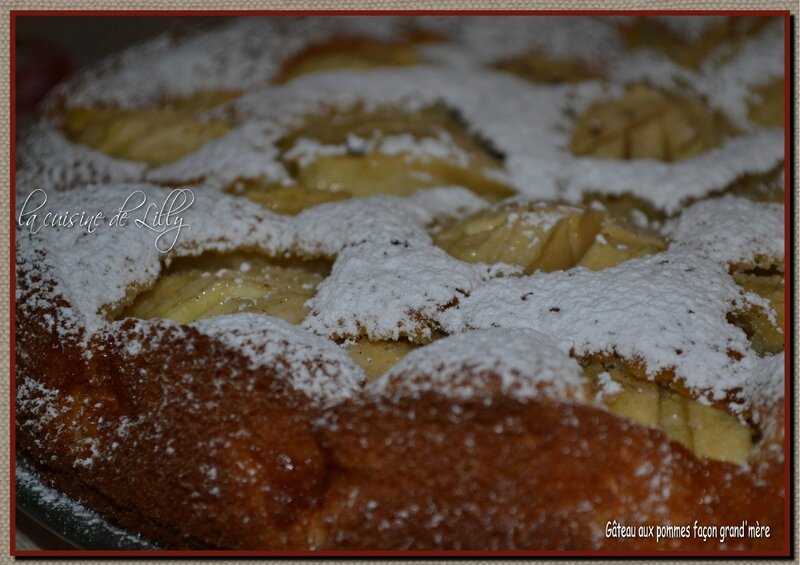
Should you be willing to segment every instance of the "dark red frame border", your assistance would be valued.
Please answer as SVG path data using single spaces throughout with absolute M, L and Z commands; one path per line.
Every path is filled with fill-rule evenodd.
M 261 10 L 10 10 L 10 226 L 15 226 L 16 136 L 15 72 L 16 18 L 20 16 L 134 16 L 258 16 L 337 15 L 370 16 L 409 15 L 455 16 L 491 15 L 499 16 L 612 15 L 746 15 L 783 17 L 785 30 L 785 114 L 787 123 L 785 127 L 785 273 L 791 275 L 789 284 L 785 284 L 785 328 L 789 329 L 786 344 L 785 371 L 785 457 L 785 516 L 783 549 L 770 551 L 666 551 L 662 552 L 560 551 L 304 551 L 299 552 L 226 550 L 222 551 L 175 551 L 153 550 L 115 551 L 57 550 L 16 550 L 15 443 L 15 356 L 11 354 L 15 347 L 15 228 L 10 228 L 10 384 L 10 555 L 14 557 L 270 557 L 278 558 L 293 557 L 319 558 L 332 557 L 423 557 L 456 558 L 481 557 L 489 558 L 510 557 L 608 557 L 621 556 L 645 558 L 682 557 L 759 557 L 788 558 L 794 555 L 794 493 L 791 479 L 794 473 L 793 426 L 796 415 L 793 410 L 792 368 L 795 330 L 792 324 L 794 275 L 792 249 L 794 231 L 792 203 L 792 141 L 795 125 L 792 113 L 791 87 L 792 67 L 792 38 L 791 13 L 787 10 L 657 10 L 428 10 L 289 10 L 285 11 Z

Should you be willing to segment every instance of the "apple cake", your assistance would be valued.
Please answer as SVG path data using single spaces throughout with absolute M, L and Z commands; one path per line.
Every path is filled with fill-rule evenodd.
M 16 175 L 16 453 L 59 489 L 164 548 L 288 550 L 773 550 L 787 547 L 785 396 L 784 21 L 765 17 L 394 16 L 390 17 L 251 17 L 157 38 L 83 71 L 55 89 L 18 145 Z M 744 524 L 766 527 L 740 536 L 726 528 Z

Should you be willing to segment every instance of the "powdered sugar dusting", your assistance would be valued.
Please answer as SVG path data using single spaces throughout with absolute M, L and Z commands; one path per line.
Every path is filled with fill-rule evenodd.
M 721 198 L 698 202 L 685 210 L 677 220 L 670 234 L 674 248 L 694 248 L 699 254 L 722 264 L 737 263 L 765 267 L 769 267 L 773 263 L 782 264 L 784 252 L 784 236 L 785 230 L 784 207 L 779 204 L 756 203 L 746 199 L 728 196 Z
M 239 179 L 260 179 L 278 184 L 290 184 L 291 177 L 278 159 L 279 153 L 275 145 L 279 138 L 278 133 L 270 130 L 263 122 L 248 122 L 231 131 L 224 136 L 205 145 L 197 151 L 172 164 L 167 165 L 148 171 L 145 177 L 152 182 L 178 184 L 200 180 L 222 189 Z
M 774 410 L 784 395 L 784 355 L 759 357 L 744 332 L 727 320 L 729 312 L 769 302 L 740 288 L 730 275 L 731 263 L 770 268 L 783 262 L 783 207 L 730 197 L 702 200 L 745 175 L 773 171 L 784 159 L 784 133 L 747 123 L 752 88 L 783 74 L 783 43 L 775 23 L 726 60 L 717 53 L 698 71 L 680 66 L 655 50 L 628 50 L 615 27 L 627 18 L 551 17 L 467 18 L 253 18 L 231 21 L 206 33 L 164 36 L 112 58 L 61 85 L 49 100 L 44 117 L 19 145 L 16 212 L 32 188 L 44 188 L 51 198 L 42 213 L 87 210 L 113 216 L 128 194 L 139 191 L 157 206 L 170 192 L 151 183 L 192 187 L 194 202 L 182 215 L 186 225 L 169 254 L 158 254 L 152 230 L 103 226 L 91 234 L 80 228 L 17 229 L 17 310 L 21 320 L 60 338 L 64 347 L 84 346 L 84 355 L 102 357 L 109 342 L 120 355 L 145 359 L 150 352 L 177 346 L 181 358 L 205 375 L 206 356 L 192 348 L 210 343 L 219 356 L 208 374 L 217 396 L 210 403 L 177 384 L 194 379 L 192 371 L 165 374 L 159 363 L 135 367 L 139 378 L 164 377 L 165 387 L 153 393 L 154 413 L 119 417 L 109 435 L 67 440 L 66 463 L 86 474 L 121 447 L 142 439 L 141 423 L 184 404 L 189 423 L 199 414 L 232 417 L 215 402 L 232 390 L 246 398 L 266 379 L 309 399 L 314 410 L 340 404 L 439 394 L 458 401 L 478 400 L 490 407 L 495 396 L 564 403 L 561 427 L 582 425 L 570 403 L 596 403 L 623 388 L 605 372 L 597 377 L 598 398 L 589 398 L 578 359 L 604 353 L 637 363 L 649 379 L 673 379 L 703 402 L 726 402 L 729 410 L 756 423 L 763 434 L 751 457 L 764 446 L 783 457 L 782 428 Z M 434 106 L 450 108 L 499 166 L 482 174 L 517 190 L 519 199 L 579 203 L 587 192 L 635 195 L 668 215 L 663 231 L 669 249 L 597 272 L 581 268 L 523 276 L 521 266 L 464 263 L 432 244 L 431 231 L 491 204 L 460 186 L 423 189 L 408 197 L 381 196 L 317 205 L 293 217 L 275 215 L 254 203 L 222 192 L 236 181 L 256 179 L 286 187 L 296 184 L 291 159 L 307 165 L 319 156 L 376 152 L 415 160 L 444 159 L 457 166 L 470 165 L 470 156 L 444 131 L 421 137 L 399 133 L 371 139 L 350 135 L 344 144 L 331 146 L 309 137 L 285 147 L 304 116 L 356 107 L 366 110 L 394 107 L 411 112 Z M 333 259 L 333 270 L 306 304 L 310 314 L 297 326 L 266 315 L 246 313 L 218 316 L 185 326 L 165 320 L 110 320 L 109 312 L 155 282 L 174 259 L 214 251 L 252 250 L 272 256 Z M 741 133 L 724 139 L 719 148 L 675 164 L 648 160 L 621 161 L 574 157 L 568 149 L 576 117 L 595 101 L 617 98 L 629 85 L 644 82 L 673 91 L 727 114 Z M 137 108 L 204 91 L 237 92 L 242 97 L 203 114 L 199 119 L 224 119 L 231 131 L 175 162 L 157 167 L 115 159 L 68 141 L 61 129 L 64 108 L 107 106 Z M 327 71 L 297 78 L 283 85 L 270 84 L 285 62 L 308 47 L 343 37 L 370 38 L 409 45 L 407 30 L 433 31 L 443 40 L 413 46 L 425 63 L 410 67 Z M 48 456 L 47 441 L 60 443 L 83 422 L 103 424 L 103 407 L 90 396 L 79 401 L 29 375 L 18 375 L 16 401 L 25 426 L 49 428 L 30 435 L 31 446 Z M 670 521 L 672 486 L 687 460 L 656 433 L 644 444 L 647 460 L 629 470 L 646 491 L 634 500 L 620 493 L 633 515 Z M 502 59 L 532 52 L 596 66 L 608 79 L 577 84 L 534 84 L 495 68 Z M 336 342 L 362 339 L 414 341 L 421 345 L 373 383 Z M 91 526 L 100 518 L 34 483 L 27 470 L 18 468 L 16 478 L 50 506 L 61 507 Z M 218 459 L 195 463 L 205 493 L 226 498 L 227 471 Z M 688 39 L 699 37 L 716 18 L 665 18 L 665 26 Z M 369 523 L 387 531 L 426 514 L 412 502 L 389 519 Z M 596 516 L 600 497 L 575 500 L 568 527 L 577 527 L 573 513 Z M 173 438 L 162 434 L 156 417 L 156 456 L 176 457 Z M 525 220 L 547 230 L 558 217 L 526 212 L 507 221 Z M 606 538 L 599 520 L 589 520 L 588 542 L 602 548 Z M 226 437 L 202 435 L 196 449 L 213 452 Z M 288 472 L 302 462 L 279 452 L 275 460 Z M 251 467 L 247 485 L 271 489 Z M 583 439 L 568 458 L 591 453 Z M 487 530 L 498 525 L 492 513 L 481 516 Z M 699 498 L 699 512 L 712 508 L 710 495 Z M 449 516 L 430 512 L 433 530 Z M 623 431 L 639 425 L 622 418 L 616 421 Z M 311 502 L 299 499 L 300 517 Z M 499 425 L 498 442 L 510 431 Z M 507 532 L 513 546 L 515 520 Z M 637 221 L 651 229 L 641 212 Z M 210 508 L 198 501 L 197 513 Z
M 319 254 L 332 257 L 346 247 L 368 242 L 397 245 L 409 245 L 413 243 L 427 244 L 431 241 L 427 231 L 428 224 L 439 218 L 452 218 L 484 208 L 489 203 L 468 190 L 454 186 L 422 190 L 407 198 L 384 196 L 358 199 L 319 205 L 301 212 L 293 221 L 297 235 L 294 247 L 305 254 Z
M 338 402 L 351 397 L 360 389 L 365 379 L 363 371 L 343 350 L 330 341 L 301 330 L 288 323 L 273 317 L 247 313 L 220 316 L 196 322 L 192 326 L 205 334 L 209 335 L 249 357 L 254 368 L 269 368 L 288 380 L 293 387 L 301 391 L 314 401 L 323 403 Z
M 597 393 L 598 399 L 602 399 L 604 397 L 612 396 L 623 391 L 623 387 L 618 382 L 613 380 L 609 372 L 602 372 L 597 377 Z
M 129 289 L 135 285 L 145 287 L 153 283 L 162 270 L 162 261 L 174 256 L 198 254 L 206 250 L 232 250 L 240 247 L 255 246 L 274 254 L 290 249 L 292 239 L 291 230 L 284 227 L 290 222 L 287 217 L 277 216 L 246 200 L 202 190 L 195 190 L 195 201 L 183 214 L 183 220 L 189 227 L 182 230 L 169 256 L 161 256 L 155 245 L 156 233 L 135 224 L 134 218 L 144 218 L 144 207 L 132 214 L 126 226 L 111 226 L 107 223 L 121 208 L 129 195 L 139 191 L 151 203 L 161 206 L 170 192 L 166 189 L 143 185 L 100 185 L 77 191 L 49 195 L 46 206 L 38 212 L 42 218 L 47 211 L 58 213 L 87 211 L 91 213 L 102 212 L 106 220 L 92 234 L 77 226 L 57 228 L 43 227 L 35 235 L 23 228 L 18 228 L 17 263 L 41 261 L 38 270 L 46 270 L 57 284 L 53 294 L 61 296 L 70 303 L 71 317 L 77 315 L 82 326 L 91 333 L 102 328 L 105 323 L 101 310 L 125 299 Z M 149 212 L 148 223 L 153 221 L 153 212 Z M 44 249 L 44 260 L 37 256 Z M 128 206 L 140 200 L 133 199 Z
M 702 34 L 711 27 L 724 21 L 724 16 L 654 16 L 654 19 L 662 23 L 674 34 L 684 37 L 688 40 L 699 39 Z
M 334 17 L 330 18 L 275 18 L 260 17 L 236 19 L 202 33 L 165 35 L 126 51 L 80 74 L 60 87 L 53 98 L 64 96 L 70 106 L 109 104 L 129 107 L 165 98 L 185 96 L 200 90 L 244 91 L 266 84 L 275 77 L 283 61 L 307 46 L 310 41 L 324 43 L 338 36 L 355 36 L 380 40 L 398 38 L 405 26 L 414 23 L 425 28 L 424 19 Z
M 41 122 L 22 135 L 17 150 L 17 169 L 16 180 L 17 194 L 23 197 L 33 189 L 64 190 L 87 184 L 109 182 L 121 182 L 142 179 L 146 167 L 142 164 L 115 159 L 84 146 L 72 143 L 62 133 Z
M 741 123 L 750 87 L 778 73 L 784 52 L 773 24 L 724 63 L 696 71 L 676 66 L 662 54 L 626 51 L 616 33 L 617 18 L 387 18 L 287 19 L 252 18 L 232 22 L 204 34 L 163 37 L 114 58 L 64 84 L 51 99 L 48 114 L 21 145 L 17 189 L 23 197 L 34 186 L 53 192 L 95 182 L 113 183 L 73 191 L 48 203 L 51 210 L 97 208 L 113 215 L 127 193 L 140 188 L 150 197 L 164 198 L 165 191 L 141 181 L 193 185 L 196 201 L 184 218 L 190 224 L 169 256 L 160 257 L 147 230 L 111 228 L 88 234 L 79 229 L 49 229 L 33 235 L 18 229 L 17 266 L 25 285 L 43 287 L 39 274 L 55 288 L 17 298 L 39 307 L 57 295 L 69 304 L 48 321 L 64 335 L 92 334 L 107 326 L 102 310 L 125 299 L 131 289 L 150 286 L 172 257 L 255 247 L 268 254 L 335 258 L 333 271 L 309 302 L 310 314 L 291 339 L 309 338 L 308 350 L 325 349 L 312 333 L 337 339 L 355 338 L 428 340 L 435 333 L 497 328 L 542 332 L 564 354 L 614 353 L 644 362 L 650 374 L 670 370 L 688 387 L 715 401 L 741 387 L 756 359 L 743 332 L 725 321 L 726 312 L 757 300 L 741 291 L 727 273 L 728 263 L 776 261 L 783 257 L 782 208 L 731 198 L 696 203 L 669 225 L 670 250 L 597 273 L 582 269 L 520 277 L 518 269 L 504 265 L 468 265 L 432 246 L 428 229 L 435 219 L 477 211 L 488 204 L 461 187 L 440 187 L 405 198 L 383 196 L 314 206 L 293 218 L 274 215 L 253 203 L 218 191 L 238 179 L 258 179 L 288 186 L 293 182 L 278 144 L 307 114 L 358 105 L 365 110 L 392 105 L 410 111 L 442 103 L 459 114 L 466 128 L 503 156 L 503 181 L 527 197 L 578 202 L 587 190 L 608 194 L 631 193 L 673 216 L 687 204 L 721 189 L 744 174 L 771 171 L 785 158 L 782 131 L 747 126 L 742 136 L 727 138 L 719 148 L 675 164 L 648 160 L 620 161 L 575 157 L 567 150 L 576 115 L 593 102 L 618 96 L 628 84 L 646 80 L 696 98 L 700 95 Z M 229 133 L 174 163 L 156 168 L 113 159 L 67 141 L 58 128 L 59 102 L 71 107 L 102 105 L 134 107 L 210 89 L 243 92 L 244 96 L 204 116 L 223 116 L 234 126 Z M 267 85 L 284 61 L 307 46 L 339 35 L 398 40 L 411 25 L 437 32 L 448 40 L 418 48 L 427 64 L 391 69 L 329 71 L 300 77 L 284 85 Z M 590 62 L 601 51 L 612 84 L 537 85 L 491 68 L 498 60 L 534 50 Z M 463 165 L 465 156 L 445 134 L 417 140 L 403 134 L 385 137 L 374 150 L 417 158 L 444 157 Z M 258 335 L 284 330 L 254 324 L 253 332 L 231 329 L 254 360 L 272 355 L 272 348 L 257 349 Z M 308 160 L 321 151 L 365 150 L 371 140 L 349 139 L 346 147 L 324 147 L 309 138 L 293 150 Z M 318 386 L 310 373 L 297 385 L 323 397 L 336 392 Z M 691 20 L 687 35 L 696 37 L 712 20 Z
M 700 83 L 700 87 L 712 104 L 724 110 L 727 116 L 734 120 L 737 126 L 747 128 L 752 127 L 747 118 L 747 103 L 753 100 L 752 88 L 785 76 L 784 25 L 781 20 L 769 25 L 754 39 L 745 43 L 735 57 L 718 68 L 710 67 L 712 60 L 703 70 L 708 78 Z
M 417 394 L 430 390 L 463 400 L 495 393 L 513 396 L 520 399 L 540 397 L 582 399 L 584 382 L 577 362 L 565 355 L 547 336 L 531 330 L 494 329 L 471 331 L 440 340 L 410 353 L 386 374 L 368 386 L 367 393 L 381 395 L 389 391 L 394 395 Z
M 496 278 L 518 274 L 505 266 L 466 265 L 433 246 L 424 228 L 432 216 L 419 204 L 462 189 L 441 189 L 412 198 L 379 197 L 318 206 L 294 218 L 280 217 L 244 200 L 208 192 L 198 194 L 196 214 L 186 216 L 193 229 L 182 235 L 174 254 L 196 254 L 205 249 L 223 250 L 255 245 L 274 255 L 298 249 L 337 257 L 332 272 L 308 304 L 311 312 L 303 324 L 307 330 L 338 339 L 366 336 L 375 339 L 397 339 L 403 336 L 425 341 L 436 331 L 456 333 L 470 329 L 499 327 L 532 329 L 548 335 L 565 354 L 613 353 L 645 362 L 650 373 L 671 369 L 686 386 L 716 401 L 743 385 L 756 357 L 742 331 L 726 321 L 727 312 L 754 302 L 756 296 L 743 293 L 728 275 L 728 262 L 782 257 L 781 207 L 728 197 L 695 204 L 672 226 L 673 243 L 668 251 L 596 273 L 584 269 L 514 278 Z M 102 308 L 120 301 L 132 285 L 149 285 L 160 273 L 161 263 L 148 230 L 107 228 L 88 235 L 81 230 L 64 228 L 31 235 L 19 229 L 18 269 L 50 272 L 57 285 L 54 291 L 70 304 L 59 322 L 92 332 L 103 328 Z M 96 187 L 53 197 L 50 204 L 58 209 L 91 206 L 114 212 L 119 190 Z M 147 195 L 166 195 L 165 189 L 147 188 Z M 463 202 L 481 205 L 475 201 L 455 199 L 451 211 Z M 45 249 L 44 262 L 37 254 Z
M 413 242 L 426 244 L 431 241 L 425 229 L 424 213 L 418 211 L 410 200 L 393 197 L 375 197 L 367 199 L 353 200 L 320 205 L 303 212 L 296 217 L 295 222 L 298 231 L 297 248 L 309 253 L 314 252 L 330 256 L 334 256 L 346 247 L 371 242 L 387 245 L 393 242 L 409 244 Z
M 687 387 L 710 400 L 723 400 L 729 391 L 741 387 L 757 357 L 750 347 L 745 333 L 726 321 L 726 313 L 747 299 L 727 273 L 726 269 L 692 255 L 676 251 L 640 258 L 606 270 L 594 272 L 582 268 L 513 279 L 496 279 L 476 290 L 456 307 L 443 313 L 443 326 L 451 333 L 471 328 L 530 328 L 544 333 L 554 340 L 563 352 L 584 355 L 599 352 L 614 353 L 628 359 L 645 361 L 649 375 L 669 370 Z M 711 287 L 707 281 L 715 281 Z
M 757 130 L 727 141 L 717 150 L 672 165 L 646 160 L 623 162 L 573 157 L 567 149 L 573 117 L 591 102 L 618 92 L 622 86 L 644 80 L 682 92 L 688 83 L 715 108 L 728 112 L 743 130 L 751 130 L 743 116 L 752 86 L 783 72 L 780 21 L 766 29 L 722 66 L 695 71 L 680 67 L 660 53 L 622 50 L 613 19 L 591 18 L 355 18 L 288 20 L 252 19 L 231 22 L 214 31 L 180 40 L 166 37 L 131 51 L 69 82 L 53 98 L 76 106 L 108 103 L 129 106 L 204 90 L 236 90 L 248 93 L 220 111 L 236 125 L 231 132 L 179 161 L 147 172 L 147 178 L 159 182 L 185 183 L 201 179 L 220 188 L 240 178 L 286 183 L 290 180 L 274 145 L 301 116 L 331 107 L 396 105 L 410 109 L 441 102 L 459 112 L 468 126 L 504 154 L 509 183 L 520 192 L 546 198 L 558 197 L 578 201 L 585 190 L 614 194 L 630 192 L 671 213 L 677 211 L 683 201 L 722 188 L 743 173 L 768 171 L 783 159 L 782 134 Z M 285 85 L 264 87 L 283 61 L 306 45 L 340 35 L 381 39 L 402 38 L 404 30 L 415 26 L 443 33 L 449 41 L 430 44 L 423 53 L 450 52 L 449 56 L 428 56 L 428 65 L 366 71 L 334 71 L 302 76 Z M 535 85 L 486 67 L 500 58 L 541 48 L 557 56 L 588 58 L 601 51 L 615 86 L 611 88 L 597 82 L 561 86 Z M 30 160 L 50 162 L 49 170 L 26 176 L 26 184 L 46 182 L 56 188 L 68 188 L 78 181 L 140 180 L 143 173 L 141 166 L 130 164 L 114 166 L 92 151 L 73 147 L 72 156 L 47 149 L 62 138 L 60 132 L 38 133 L 29 147 Z M 416 156 L 452 155 L 454 147 L 445 139 L 429 138 L 410 144 L 402 135 L 385 141 L 384 152 L 413 151 Z M 711 18 L 688 18 L 692 29 L 705 29 Z M 55 125 L 45 121 L 40 127 L 50 131 Z M 571 40 L 580 31 L 582 41 Z M 139 79 L 145 71 L 149 81 Z
M 341 338 L 363 334 L 372 339 L 397 339 L 403 336 L 424 340 L 430 337 L 443 311 L 455 304 L 481 283 L 482 275 L 478 268 L 454 259 L 436 247 L 405 241 L 399 241 L 388 246 L 369 243 L 343 250 L 337 259 L 330 277 L 319 286 L 317 295 L 308 302 L 312 312 L 303 324 L 307 328 L 323 334 Z
M 259 91 L 233 103 L 238 119 L 264 124 L 259 127 L 249 124 L 251 148 L 239 148 L 230 158 L 212 154 L 226 139 L 200 149 L 196 155 L 151 173 L 151 179 L 169 178 L 178 181 L 196 177 L 229 179 L 244 154 L 269 158 L 270 152 L 259 148 L 269 146 L 283 128 L 288 130 L 285 117 L 317 112 L 324 106 L 347 108 L 359 101 L 368 109 L 384 105 L 394 105 L 411 111 L 441 101 L 461 114 L 469 127 L 505 155 L 506 180 L 519 192 L 545 198 L 558 197 L 578 201 L 586 190 L 609 194 L 632 193 L 668 212 L 676 212 L 687 198 L 702 196 L 727 185 L 746 172 L 765 172 L 775 167 L 783 158 L 783 134 L 779 131 L 759 131 L 726 140 L 721 147 L 692 158 L 671 164 L 650 160 L 624 161 L 574 157 L 568 149 L 573 117 L 578 114 L 593 100 L 608 98 L 611 94 L 595 83 L 558 87 L 537 87 L 509 75 L 482 70 L 412 67 L 407 69 L 377 70 L 365 75 L 349 71 L 330 72 L 301 77 L 283 88 Z M 444 150 L 440 142 L 430 140 L 414 146 L 414 150 L 438 156 Z M 280 180 L 280 175 L 269 173 L 271 180 Z
M 753 369 L 751 376 L 745 384 L 746 393 L 755 405 L 763 404 L 768 406 L 777 400 L 782 400 L 785 395 L 785 383 L 784 379 L 785 363 L 785 352 L 767 357 L 758 361 Z
M 427 224 L 438 218 L 453 218 L 474 213 L 489 206 L 489 202 L 466 189 L 456 186 L 448 186 L 419 191 L 408 199 L 415 205 L 414 209 L 420 216 L 423 222 Z

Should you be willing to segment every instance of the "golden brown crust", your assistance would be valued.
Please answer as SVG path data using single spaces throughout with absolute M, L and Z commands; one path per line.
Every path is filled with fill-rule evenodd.
M 112 321 L 115 302 L 103 303 L 106 319 L 83 323 L 96 302 L 83 299 L 106 284 L 121 290 L 133 278 L 98 277 L 98 287 L 67 276 L 43 285 L 48 269 L 36 245 L 17 258 L 17 449 L 57 488 L 86 502 L 107 518 L 168 548 L 305 549 L 706 550 L 780 548 L 784 541 L 784 472 L 783 404 L 773 395 L 745 407 L 759 435 L 747 467 L 699 458 L 661 432 L 582 402 L 582 394 L 548 395 L 550 380 L 532 387 L 529 396 L 513 395 L 496 366 L 469 400 L 443 396 L 445 388 L 413 386 L 440 376 L 413 369 L 395 373 L 402 386 L 370 387 L 345 403 L 324 408 L 290 384 L 291 362 L 257 366 L 243 350 L 196 327 L 157 322 Z M 316 190 L 339 182 L 324 169 L 324 157 L 361 174 L 367 138 L 379 131 L 415 141 L 448 138 L 423 154 L 436 166 L 410 171 L 403 152 L 381 154 L 398 172 L 424 173 L 398 191 L 389 183 L 362 182 L 402 195 L 430 186 L 459 184 L 493 200 L 516 192 L 510 187 L 546 188 L 543 179 L 559 180 L 554 194 L 578 200 L 585 184 L 624 195 L 604 198 L 633 216 L 634 207 L 660 221 L 715 188 L 700 177 L 737 187 L 734 176 L 778 161 L 775 147 L 740 163 L 737 151 L 721 151 L 719 175 L 699 175 L 695 190 L 679 192 L 659 165 L 634 164 L 645 192 L 620 183 L 633 168 L 585 168 L 566 153 L 568 126 L 581 104 L 571 100 L 566 108 L 512 86 L 517 80 L 484 80 L 478 52 L 502 46 L 512 35 L 491 40 L 476 27 L 427 62 L 438 64 L 463 47 L 469 55 L 444 66 L 407 74 L 419 92 L 398 88 L 407 77 L 338 91 L 342 83 L 311 80 L 309 92 L 277 85 L 314 71 L 411 66 L 426 63 L 420 43 L 447 39 L 444 34 L 401 28 L 360 35 L 361 27 L 317 36 L 314 29 L 280 25 L 215 36 L 190 48 L 209 57 L 195 65 L 175 41 L 179 59 L 157 66 L 146 52 L 124 56 L 61 87 L 46 106 L 47 121 L 25 151 L 33 155 L 18 168 L 49 191 L 100 181 L 205 181 L 226 186 L 286 214 L 335 197 L 305 197 L 287 205 L 276 190 Z M 719 44 L 735 49 L 769 20 L 741 19 L 708 28 L 699 39 L 683 41 L 666 26 L 645 26 L 637 18 L 623 32 L 631 46 L 659 48 L 676 61 L 697 68 Z M 606 536 L 607 525 L 735 525 L 745 520 L 771 526 L 771 537 L 721 542 L 693 537 L 665 540 Z M 722 74 L 698 77 L 697 92 L 709 94 L 708 111 L 658 96 L 656 114 L 700 119 L 715 127 L 709 148 L 734 132 L 711 111 L 736 109 L 742 104 L 710 95 Z M 632 140 L 647 145 L 662 138 L 644 133 L 675 132 L 659 122 L 645 132 L 632 126 L 609 132 L 626 157 L 671 159 L 701 151 L 692 143 L 654 147 L 658 155 L 629 151 Z M 521 74 L 546 82 L 599 77 L 567 51 L 564 59 L 535 54 Z M 695 398 L 703 391 L 680 381 L 672 368 L 648 375 L 642 358 L 627 360 L 629 372 Z M 427 330 L 453 331 L 415 307 L 403 314 L 414 321 L 408 339 L 427 343 Z M 314 167 L 302 174 L 290 152 L 305 137 L 336 150 L 295 154 L 315 156 Z M 432 123 L 413 119 L 430 110 L 405 105 L 406 92 L 448 113 Z M 286 251 L 271 239 L 285 224 L 260 232 L 251 225 L 247 243 Z M 328 248 L 312 237 L 303 252 L 322 249 L 331 257 L 358 239 L 342 235 Z M 643 80 L 652 73 L 640 65 L 623 74 L 612 48 L 608 75 Z M 264 103 L 311 118 L 296 132 Z M 146 89 L 136 89 L 142 70 L 112 76 L 138 58 L 153 76 Z M 435 306 L 443 314 L 471 291 L 448 292 Z M 471 168 L 435 156 L 464 148 Z M 131 273 L 143 267 L 140 257 L 115 250 Z M 208 76 L 226 81 L 172 81 L 167 75 L 180 66 L 178 77 Z M 686 179 L 713 164 L 704 160 L 678 170 Z M 197 245 L 236 243 L 212 230 Z M 187 128 L 202 135 L 208 147 L 185 146 Z M 477 381 L 475 370 L 454 369 L 451 380 Z M 358 319 L 355 333 L 320 333 L 350 338 L 373 333 Z M 743 390 L 727 386 L 719 407 L 732 404 Z M 66 252 L 53 271 L 63 275 L 74 257 Z M 132 134 L 165 118 L 145 141 Z M 242 104 L 203 113 L 243 93 Z M 93 152 L 60 138 L 71 131 L 70 138 L 102 151 Z M 284 40 L 303 29 L 308 36 L 299 44 Z M 328 107 L 345 121 L 332 130 Z M 110 126 L 126 125 L 125 135 L 106 135 Z M 615 356 L 582 359 L 612 366 Z M 230 128 L 232 143 L 211 143 Z M 101 153 L 142 163 L 107 162 Z M 91 142 L 96 136 L 118 138 L 110 145 Z M 146 169 L 184 155 L 175 166 Z M 268 172 L 270 167 L 288 169 L 286 178 Z M 727 356 L 744 360 L 742 351 L 730 348 Z M 770 200 L 776 191 L 762 190 L 759 197 Z M 377 107 L 377 124 L 365 109 Z M 540 376 L 527 365 L 523 377 Z M 753 89 L 749 75 L 738 86 Z M 606 145 L 594 157 L 610 156 Z M 270 42 L 251 41 L 259 33 Z M 247 167 L 236 157 L 244 150 Z
M 142 524 L 150 521 L 175 527 L 183 540 L 176 547 L 196 545 L 199 540 L 211 547 L 282 547 L 285 543 L 283 532 L 321 493 L 326 469 L 310 425 L 310 402 L 269 371 L 254 372 L 245 356 L 194 330 L 154 332 L 143 336 L 133 321 L 118 326 L 118 330 L 88 344 L 91 358 L 87 361 L 80 346 L 47 330 L 41 321 L 48 314 L 58 322 L 59 310 L 50 308 L 17 318 L 17 390 L 31 379 L 58 393 L 44 402 L 17 402 L 17 444 L 37 466 L 74 477 L 74 483 L 93 490 L 119 508 L 110 517 L 139 516 Z M 145 345 L 134 355 L 125 349 L 134 338 Z M 141 532 L 132 519 L 123 522 Z
M 41 321 L 46 313 L 57 318 L 59 310 L 49 307 L 18 316 L 18 386 L 31 377 L 59 393 L 46 404 L 60 416 L 43 419 L 42 404 L 26 403 L 17 408 L 17 444 L 58 487 L 85 500 L 115 522 L 177 548 L 200 547 L 278 549 L 719 549 L 719 542 L 694 539 L 605 538 L 605 526 L 611 521 L 627 524 L 727 525 L 756 520 L 773 528 L 770 538 L 735 540 L 727 548 L 777 549 L 783 541 L 782 458 L 765 447 L 750 471 L 732 464 L 698 459 L 658 431 L 649 429 L 594 407 L 541 400 L 522 402 L 506 397 L 462 402 L 427 392 L 413 399 L 358 398 L 323 413 L 270 370 L 253 370 L 243 355 L 188 327 L 144 334 L 133 320 L 89 344 L 92 355 L 88 362 L 76 342 L 63 339 Z M 83 467 L 75 462 L 93 453 L 75 451 L 94 444 L 102 455 Z M 124 418 L 133 423 L 122 442 L 117 431 Z M 135 355 L 125 348 L 132 340 L 144 345 Z M 781 441 L 773 436 L 764 445 Z
M 773 526 L 772 539 L 734 541 L 732 547 L 763 549 L 781 545 L 783 495 L 771 479 L 763 484 L 737 466 L 710 460 L 700 461 L 677 443 L 669 442 L 664 435 L 592 407 L 535 401 L 526 404 L 499 398 L 489 405 L 479 402 L 461 404 L 432 394 L 417 399 L 343 406 L 336 410 L 338 428 L 323 432 L 325 449 L 330 451 L 334 470 L 323 508 L 314 515 L 311 530 L 314 542 L 322 548 L 396 548 L 419 549 L 438 547 L 465 549 L 717 549 L 717 542 L 688 539 L 669 540 L 605 538 L 605 526 L 610 520 L 629 525 L 701 524 L 718 526 L 756 520 Z M 780 477 L 780 463 L 766 467 Z

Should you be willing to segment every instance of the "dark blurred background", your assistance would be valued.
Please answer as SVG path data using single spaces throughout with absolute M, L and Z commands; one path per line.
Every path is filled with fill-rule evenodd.
M 148 39 L 174 27 L 180 28 L 211 25 L 225 18 L 200 16 L 177 17 L 171 16 L 17 16 L 15 20 L 16 26 L 16 102 L 18 127 L 30 123 L 37 105 L 51 88 L 70 74 L 101 59 L 107 55 Z

